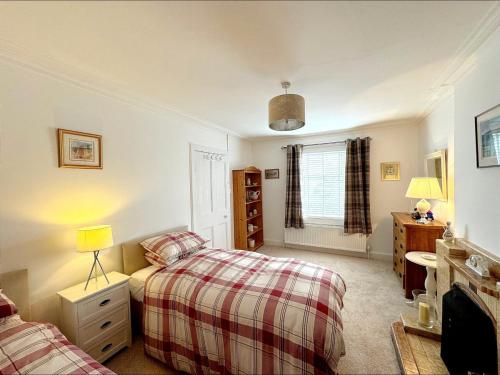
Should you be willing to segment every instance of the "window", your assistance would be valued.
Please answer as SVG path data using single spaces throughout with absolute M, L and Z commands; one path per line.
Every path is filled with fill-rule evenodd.
M 304 219 L 306 223 L 337 225 L 343 224 L 344 212 L 345 190 L 345 166 L 346 154 L 345 147 L 330 146 L 318 148 L 312 147 L 304 149 L 301 162 L 301 188 L 302 204 Z

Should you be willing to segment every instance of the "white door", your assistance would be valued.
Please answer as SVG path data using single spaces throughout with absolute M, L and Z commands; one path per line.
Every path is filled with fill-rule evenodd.
M 229 186 L 227 153 L 224 151 L 213 149 L 201 146 L 191 145 L 191 182 L 192 204 L 192 227 L 194 231 L 211 240 L 210 246 L 216 248 L 228 248 L 230 231 L 229 204 Z

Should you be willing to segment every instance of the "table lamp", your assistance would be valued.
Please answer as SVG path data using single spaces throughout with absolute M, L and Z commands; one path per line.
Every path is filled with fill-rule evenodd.
M 426 213 L 430 210 L 431 204 L 425 199 L 439 199 L 443 197 L 443 195 L 437 178 L 433 177 L 413 177 L 408 187 L 406 194 L 406 198 L 417 198 L 421 199 L 416 205 L 417 210 L 421 215 Z
M 93 252 L 94 257 L 94 261 L 87 280 L 84 290 L 86 290 L 89 282 L 92 276 L 92 272 L 95 271 L 95 278 L 97 283 L 97 265 L 99 265 L 103 275 L 108 283 L 109 285 L 109 281 L 103 268 L 98 258 L 100 251 L 113 246 L 113 239 L 111 225 L 102 225 L 100 226 L 96 226 L 81 228 L 77 230 L 77 252 Z

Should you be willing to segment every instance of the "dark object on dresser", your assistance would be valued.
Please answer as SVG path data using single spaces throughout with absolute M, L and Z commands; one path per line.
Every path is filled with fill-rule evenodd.
M 443 295 L 442 337 L 441 356 L 451 375 L 465 375 L 470 372 L 481 374 L 497 374 L 497 356 L 496 323 L 487 306 L 471 289 L 460 283 L 454 283 L 452 289 Z
M 426 275 L 425 267 L 420 266 L 406 260 L 405 256 L 407 252 L 414 251 L 419 251 L 436 252 L 435 240 L 442 238 L 445 225 L 440 222 L 435 220 L 427 224 L 417 224 L 409 213 L 396 212 L 392 212 L 393 220 L 393 239 L 394 243 L 393 254 L 393 269 L 401 280 L 403 289 L 405 289 L 405 297 L 409 299 L 413 298 L 412 293 L 412 289 L 424 289 L 424 283 Z

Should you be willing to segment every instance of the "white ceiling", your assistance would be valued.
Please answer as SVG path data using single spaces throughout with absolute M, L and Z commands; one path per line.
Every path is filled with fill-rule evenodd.
M 267 104 L 270 98 L 281 93 L 280 81 L 286 79 L 292 82 L 291 92 L 303 95 L 306 101 L 306 127 L 293 133 L 301 134 L 344 129 L 361 125 L 418 117 L 439 94 L 442 74 L 453 61 L 459 49 L 496 4 L 489 2 L 445 2 L 115 2 L 58 2 L 54 3 L 0 2 L 0 41 L 21 47 L 32 55 L 42 56 L 98 80 L 102 84 L 128 91 L 157 104 L 229 129 L 241 135 L 251 137 L 282 134 L 269 130 L 267 124 Z

